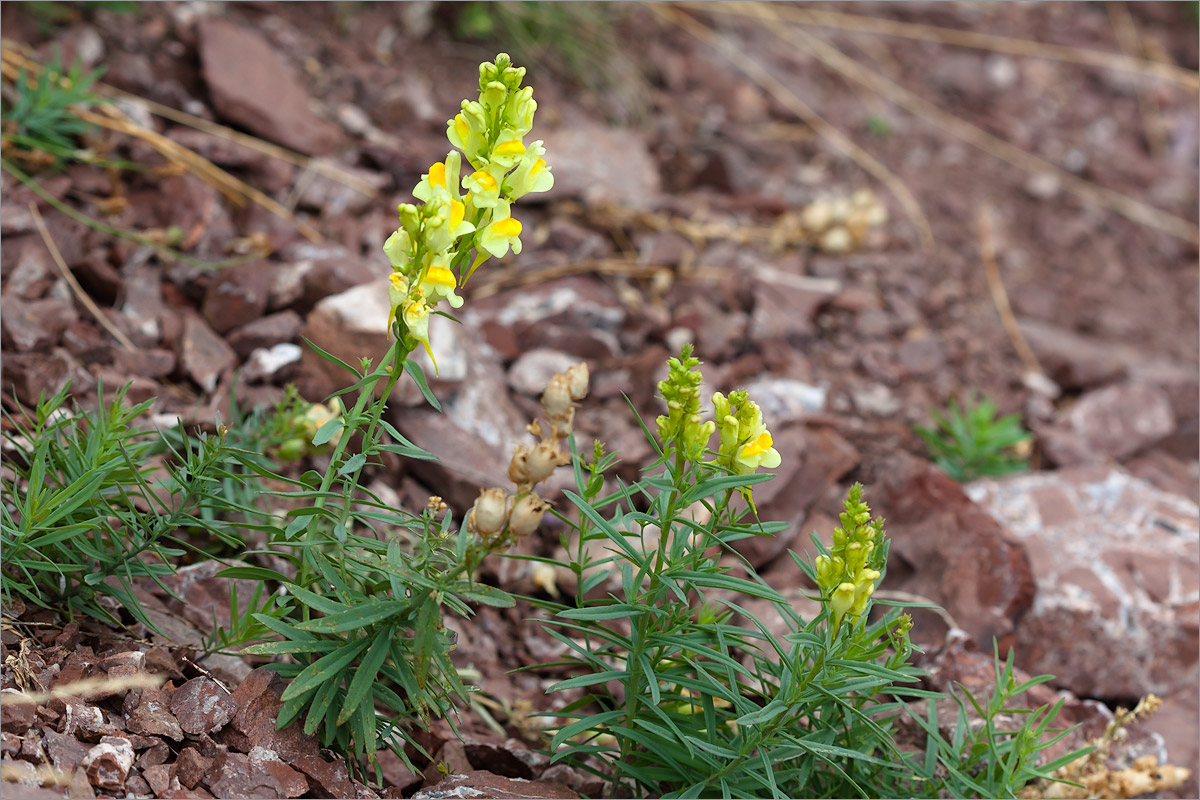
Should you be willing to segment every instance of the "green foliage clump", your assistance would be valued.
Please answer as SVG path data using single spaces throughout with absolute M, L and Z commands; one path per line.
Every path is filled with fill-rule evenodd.
M 5 414 L 12 426 L 4 432 L 6 463 L 13 472 L 2 480 L 4 503 L 0 510 L 0 533 L 5 561 L 4 601 L 17 599 L 118 623 L 110 597 L 151 629 L 155 627 L 132 591 L 135 578 L 148 577 L 157 580 L 174 571 L 172 563 L 190 551 L 200 551 L 183 535 L 186 530 L 200 530 L 231 548 L 244 544 L 240 528 L 220 518 L 231 513 L 257 513 L 220 492 L 224 481 L 244 482 L 244 468 L 253 465 L 260 456 L 234 446 L 220 436 L 176 437 L 173 443 L 142 423 L 152 401 L 126 406 L 124 387 L 95 410 L 68 409 L 69 384 L 49 399 L 43 396 L 29 420 Z
M 78 139 L 92 130 L 93 125 L 81 119 L 72 109 L 85 108 L 106 101 L 94 93 L 93 86 L 103 73 L 103 66 L 85 72 L 78 59 L 64 72 L 59 51 L 34 79 L 22 68 L 13 86 L 11 101 L 7 93 L 2 104 L 3 136 L 6 141 L 28 150 L 41 151 L 52 157 L 54 165 L 73 155 L 78 148 Z
M 1022 426 L 1019 415 L 1011 414 L 996 418 L 997 409 L 993 402 L 985 398 L 975 402 L 969 401 L 961 407 L 954 399 L 950 399 L 945 415 L 935 410 L 929 411 L 936 427 L 915 426 L 914 431 L 926 444 L 935 463 L 958 482 L 967 482 L 980 477 L 1005 475 L 1029 469 L 1027 456 L 1021 455 L 1015 450 L 1030 441 L 1032 437 Z
M 787 525 L 754 519 L 753 506 L 735 500 L 770 474 L 739 473 L 725 459 L 669 426 L 661 441 L 642 427 L 660 457 L 639 482 L 612 487 L 605 473 L 617 460 L 598 444 L 589 463 L 574 448 L 576 489 L 565 493 L 579 517 L 559 514 L 568 527 L 563 543 L 575 581 L 575 595 L 563 602 L 538 601 L 551 615 L 544 625 L 565 651 L 560 661 L 545 666 L 571 674 L 547 691 L 568 693 L 551 741 L 552 758 L 611 781 L 605 796 L 722 797 L 1008 797 L 1065 761 L 1038 767 L 1035 756 L 1064 734 L 1048 729 L 1057 707 L 1041 709 L 1014 726 L 1000 725 L 1014 698 L 1047 676 L 1016 686 L 1011 661 L 997 670 L 998 692 L 984 704 L 955 697 L 960 710 L 955 731 L 944 739 L 937 710 L 951 699 L 916 686 L 922 673 L 912 665 L 911 619 L 892 604 L 873 600 L 873 591 L 886 570 L 888 548 L 883 521 L 872 516 L 858 484 L 851 489 L 832 551 L 814 537 L 816 561 L 792 557 L 820 592 L 819 612 L 807 620 L 730 547 L 739 539 L 780 533 Z M 900 746 L 901 725 L 910 715 L 927 735 L 923 747 Z M 678 366 L 695 367 L 685 350 Z M 672 377 L 691 376 L 673 365 Z

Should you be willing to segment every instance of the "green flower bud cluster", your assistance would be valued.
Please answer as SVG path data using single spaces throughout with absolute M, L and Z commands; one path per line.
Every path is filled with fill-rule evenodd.
M 412 192 L 421 205 L 405 203 L 398 206 L 399 226 L 383 247 L 393 268 L 388 291 L 391 308 L 389 330 L 397 317 L 403 324 L 403 334 L 429 351 L 428 316 L 443 299 L 456 309 L 464 302 L 455 292 L 486 259 L 521 252 L 521 223 L 511 215 L 511 203 L 528 193 L 546 191 L 553 186 L 553 175 L 543 158 L 545 150 L 540 140 L 526 145 L 523 138 L 531 131 L 536 107 L 531 87 L 520 87 L 526 70 L 513 66 L 508 55 L 500 53 L 494 61 L 480 64 L 479 100 L 463 100 L 460 113 L 448 122 L 447 137 L 454 148 L 443 161 L 433 164 Z M 467 257 L 473 248 L 476 256 L 468 265 Z M 464 155 L 470 170 L 463 170 Z
M 867 603 L 875 589 L 885 563 L 883 519 L 873 519 L 868 505 L 862 501 L 863 486 L 856 482 L 850 489 L 839 519 L 841 524 L 833 532 L 833 545 L 829 553 L 817 556 L 814 565 L 818 584 L 836 627 L 848 613 L 855 620 L 865 612 Z
M 674 446 L 688 459 L 694 461 L 702 461 L 709 440 L 717 428 L 713 421 L 702 421 L 700 413 L 700 386 L 703 376 L 697 368 L 701 362 L 692 355 L 692 344 L 684 344 L 679 358 L 672 357 L 668 359 L 668 379 L 659 382 L 658 387 L 662 397 L 667 402 L 668 414 L 657 418 L 659 437 L 665 447 Z

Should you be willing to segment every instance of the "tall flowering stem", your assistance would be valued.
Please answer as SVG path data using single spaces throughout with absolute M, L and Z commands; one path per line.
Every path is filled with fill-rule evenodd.
M 313 435 L 313 446 L 334 443 L 328 467 L 322 477 L 314 512 L 303 529 L 305 542 L 313 543 L 319 534 L 327 493 L 339 479 L 345 496 L 334 526 L 344 532 L 350 513 L 350 495 L 356 486 L 367 455 L 375 450 L 382 435 L 380 421 L 393 385 L 407 370 L 433 403 L 420 368 L 409 358 L 418 346 L 424 347 L 437 369 L 430 341 L 429 319 L 444 303 L 452 309 L 461 308 L 464 299 L 458 294 L 476 269 L 490 259 L 521 251 L 522 224 L 512 213 L 513 203 L 528 193 L 550 190 L 554 181 L 541 140 L 526 144 L 537 106 L 531 87 L 521 86 L 526 70 L 513 65 L 507 53 L 479 66 L 479 98 L 462 101 L 460 113 L 447 122 L 447 138 L 453 147 L 444 160 L 432 164 L 412 191 L 416 202 L 398 206 L 398 227 L 382 247 L 392 267 L 387 289 L 390 303 L 388 330 L 393 338 L 378 368 L 372 371 L 366 358 L 358 375 L 359 397 L 343 417 L 329 420 Z M 298 576 L 300 585 L 308 585 L 317 575 L 316 566 L 306 554 Z M 359 453 L 347 455 L 360 428 L 364 432 Z

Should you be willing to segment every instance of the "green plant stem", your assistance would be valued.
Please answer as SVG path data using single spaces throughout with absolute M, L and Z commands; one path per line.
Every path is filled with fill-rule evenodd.
M 354 407 L 344 418 L 346 422 L 333 449 L 313 506 L 319 509 L 325 506 L 329 490 L 337 474 L 338 463 L 359 426 L 359 418 L 373 395 L 381 376 L 377 376 L 364 384 Z M 319 515 L 312 515 L 302 537 L 306 546 L 297 579 L 297 585 L 307 588 L 314 577 L 309 567 L 311 546 L 315 544 Z M 405 351 L 402 340 L 397 339 L 392 342 L 383 361 L 395 365 L 407 358 L 412 349 Z M 384 403 L 372 409 L 371 418 L 373 432 L 380 416 Z M 388 382 L 389 390 L 398 376 L 394 367 Z M 309 619 L 309 611 L 306 605 L 303 612 L 305 621 Z
M 626 710 L 624 723 L 627 728 L 633 729 L 641 693 L 641 664 L 653 614 L 644 613 L 637 616 L 631 641 L 631 647 L 626 666 L 632 677 L 626 691 Z M 643 599 L 658 588 L 659 582 L 658 576 L 664 568 L 666 543 L 671 532 L 680 496 L 680 484 L 687 461 L 682 452 L 676 448 L 674 469 L 672 473 L 674 489 L 667 501 L 666 511 L 659 521 L 659 538 L 654 569 L 649 576 L 651 585 L 648 591 L 640 593 L 639 599 Z M 633 742 L 629 737 L 622 737 L 621 760 L 626 762 L 631 755 Z M 614 787 L 617 782 L 617 772 L 614 770 Z

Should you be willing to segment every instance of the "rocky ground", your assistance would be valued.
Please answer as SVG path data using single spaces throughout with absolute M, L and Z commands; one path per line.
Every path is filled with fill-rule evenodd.
M 439 319 L 432 329 L 446 414 L 429 412 L 416 392 L 398 391 L 389 414 L 401 432 L 442 458 L 436 467 L 405 465 L 370 476 L 376 488 L 415 508 L 436 492 L 461 512 L 482 485 L 505 484 L 504 469 L 548 376 L 582 358 L 594 377 L 576 429 L 621 451 L 629 475 L 650 455 L 621 393 L 647 417 L 657 414 L 654 383 L 682 341 L 695 341 L 711 391 L 747 387 L 763 407 L 785 461 L 758 498 L 761 515 L 794 523 L 777 540 L 751 540 L 745 554 L 781 590 L 805 590 L 786 552 L 831 529 L 847 484 L 860 479 L 895 542 L 885 590 L 915 593 L 943 604 L 949 617 L 919 617 L 915 636 L 929 647 L 933 682 L 969 681 L 996 639 L 1028 673 L 1053 672 L 1075 721 L 1102 728 L 1109 708 L 1154 691 L 1167 701 L 1141 732 L 1144 750 L 1196 768 L 1200 572 L 1197 203 L 1196 23 L 1185 4 L 848 4 L 820 9 L 1043 42 L 1025 55 L 834 27 L 793 28 L 718 6 L 689 9 L 681 22 L 667 6 L 603 6 L 562 46 L 525 53 L 463 5 L 145 3 L 134 13 L 82 7 L 50 23 L 23 4 L 3 5 L 4 36 L 47 58 L 53 46 L 106 70 L 105 84 L 313 157 L 295 163 L 117 102 L 130 117 L 215 163 L 295 213 L 295 223 L 252 203 L 239 206 L 196 175 L 167 168 L 113 175 L 81 164 L 36 176 L 51 196 L 120 227 L 164 236 L 196 260 L 242 259 L 221 270 L 158 258 L 153 250 L 79 225 L 4 173 L 1 210 L 3 403 L 12 412 L 70 379 L 80 403 L 94 402 L 96 388 L 132 381 L 131 400 L 156 397 L 155 413 L 210 427 L 236 390 L 240 403 L 272 403 L 291 381 L 312 401 L 341 386 L 303 346 L 302 336 L 350 360 L 382 352 L 387 313 L 382 246 L 413 183 L 446 151 L 445 122 L 473 89 L 476 64 L 507 48 L 529 67 L 556 188 L 525 207 L 525 252 L 474 277 L 458 327 Z M 53 697 L 38 707 L 3 704 L 3 777 L 25 783 L 25 796 L 363 796 L 367 791 L 300 734 L 273 731 L 278 689 L 252 661 L 204 654 L 200 643 L 225 595 L 207 562 L 176 577 L 186 606 L 147 586 L 143 596 L 165 635 L 117 632 L 9 608 L 0 645 L 5 691 L 50 689 L 90 676 L 163 675 L 169 683 L 91 698 Z M 930 464 L 912 429 L 946 398 L 985 393 L 1036 433 L 1031 474 L 959 486 Z M 467 741 L 430 733 L 429 752 L 500 797 L 505 779 L 550 798 L 595 788 L 546 766 L 521 714 L 511 714 L 507 742 L 469 720 Z M 532 712 L 545 705 L 541 678 L 506 670 L 543 660 L 548 644 L 519 612 L 487 609 L 459 632 L 461 661 L 480 670 L 486 692 Z M 1120 53 L 1131 33 L 1141 56 L 1180 66 L 1165 79 L 1055 59 L 1050 44 Z M 981 252 L 989 251 L 1031 355 L 1023 358 L 1005 328 Z M 166 162 L 146 141 L 106 134 L 93 145 L 154 168 Z M 416 776 L 385 760 L 386 796 L 407 796 L 444 778 L 434 768 Z M 36 230 L 35 203 L 63 260 L 104 318 L 103 325 L 70 288 Z M 822 135 L 829 124 L 856 142 L 895 177 L 890 186 Z M 812 202 L 861 207 L 861 223 L 831 231 Z M 873 76 L 878 93 L 836 71 L 839 51 Z M 32 788 L 44 763 L 75 777 L 70 787 Z M 490 580 L 526 592 L 515 562 L 493 566 Z M 558 538 L 551 528 L 528 547 L 550 554 Z

